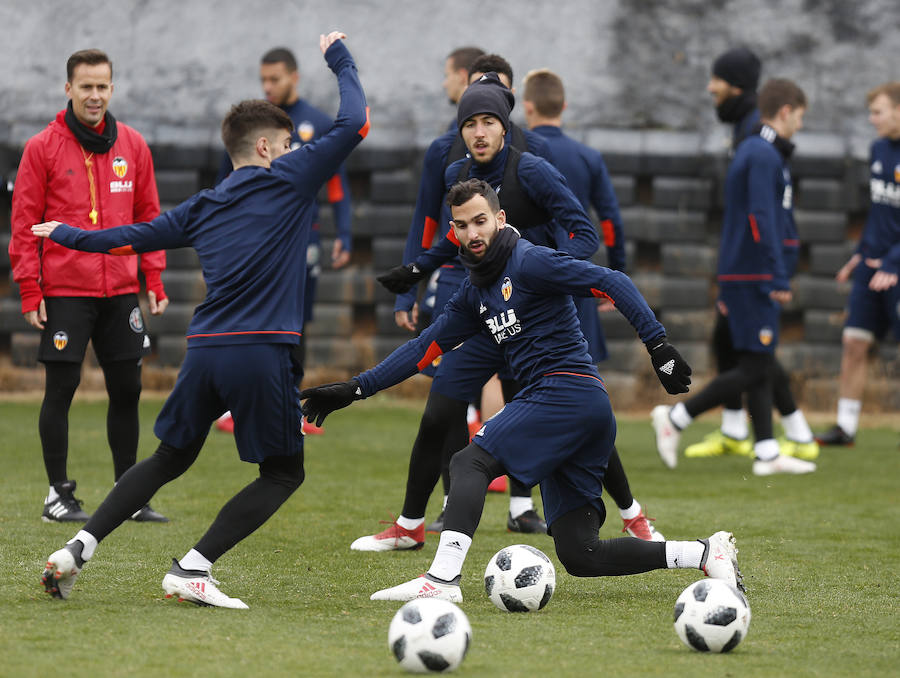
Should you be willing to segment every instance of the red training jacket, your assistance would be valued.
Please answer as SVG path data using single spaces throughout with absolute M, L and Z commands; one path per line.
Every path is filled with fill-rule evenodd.
M 133 129 L 117 121 L 118 137 L 110 152 L 91 157 L 96 199 L 97 223 L 91 223 L 91 190 L 85 159 L 88 155 L 64 121 L 64 110 L 47 127 L 28 141 L 17 173 L 13 195 L 9 251 L 14 279 L 19 285 L 23 313 L 37 310 L 43 297 L 106 297 L 139 292 L 137 256 L 113 256 L 69 250 L 49 240 L 36 238 L 29 229 L 33 224 L 54 220 L 87 230 L 98 230 L 154 219 L 161 212 L 150 150 L 142 136 Z M 161 300 L 166 297 L 160 277 L 165 265 L 165 251 L 142 254 L 140 263 L 149 289 Z

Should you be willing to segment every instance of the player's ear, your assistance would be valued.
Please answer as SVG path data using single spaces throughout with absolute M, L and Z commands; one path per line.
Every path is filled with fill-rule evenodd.
M 262 136 L 257 138 L 255 146 L 256 152 L 260 157 L 268 159 L 269 157 L 269 142 L 268 137 Z
M 498 223 L 502 228 L 506 223 L 506 215 L 504 210 L 500 209 L 496 214 L 496 218 Z

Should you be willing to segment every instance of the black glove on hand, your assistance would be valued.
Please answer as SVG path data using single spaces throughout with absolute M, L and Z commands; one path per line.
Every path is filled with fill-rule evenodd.
M 376 280 L 382 284 L 389 292 L 396 294 L 401 294 L 406 292 L 426 276 L 420 269 L 413 263 L 403 266 L 398 266 L 381 275 L 377 276 Z
M 302 414 L 310 423 L 314 422 L 316 426 L 321 426 L 327 415 L 336 410 L 346 407 L 356 400 L 363 398 L 360 386 L 354 379 L 350 381 L 327 384 L 304 390 L 300 392 L 300 399 L 306 401 L 302 406 Z
M 691 382 L 690 376 L 692 372 L 691 368 L 674 347 L 668 343 L 665 336 L 661 336 L 644 344 L 650 354 L 655 373 L 666 390 L 670 394 L 687 393 Z

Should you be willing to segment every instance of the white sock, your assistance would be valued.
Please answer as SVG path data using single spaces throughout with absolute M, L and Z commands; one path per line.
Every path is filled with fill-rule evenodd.
M 443 498 L 442 506 L 442 510 L 446 509 L 447 502 L 448 498 L 448 495 L 444 495 Z
M 180 567 L 186 570 L 200 570 L 209 573 L 213 563 L 200 553 L 194 549 L 191 549 L 179 562 Z
M 742 409 L 735 410 L 729 409 L 723 409 L 721 429 L 723 434 L 733 439 L 740 440 L 746 439 L 749 435 L 746 410 Z
M 624 520 L 628 520 L 632 519 L 636 517 L 640 514 L 641 510 L 641 505 L 634 499 L 630 507 L 626 509 L 619 509 L 620 516 Z
M 91 534 L 81 529 L 67 544 L 70 544 L 76 541 L 80 541 L 83 545 L 83 548 L 81 556 L 84 561 L 88 561 L 93 555 L 98 543 L 97 539 Z
M 862 401 L 845 398 L 839 398 L 837 412 L 837 424 L 847 435 L 853 437 L 856 433 L 858 429 Z
M 397 519 L 396 523 L 401 527 L 408 530 L 412 530 L 424 524 L 424 516 L 419 518 L 409 518 L 401 514 Z
M 517 518 L 527 511 L 534 509 L 534 504 L 531 497 L 520 497 L 510 496 L 510 506 L 509 510 L 510 514 L 513 519 Z
M 59 495 L 55 488 L 50 484 L 47 497 L 45 500 L 45 504 L 48 504 L 56 500 L 59 496 Z
M 757 459 L 764 461 L 772 461 L 779 455 L 780 451 L 777 441 L 773 438 L 757 441 L 754 445 L 754 452 Z
M 677 429 L 682 430 L 688 427 L 693 419 L 682 402 L 678 402 L 670 411 L 669 418 Z
M 781 422 L 787 438 L 792 441 L 800 443 L 807 443 L 812 442 L 813 438 L 812 432 L 801 410 L 797 409 L 792 413 L 782 417 Z
M 699 569 L 703 554 L 705 549 L 705 545 L 698 541 L 665 541 L 665 547 L 667 568 L 672 569 Z
M 441 532 L 439 544 L 433 561 L 428 573 L 442 580 L 451 581 L 461 574 L 461 569 L 472 541 L 470 537 L 461 532 L 445 530 Z

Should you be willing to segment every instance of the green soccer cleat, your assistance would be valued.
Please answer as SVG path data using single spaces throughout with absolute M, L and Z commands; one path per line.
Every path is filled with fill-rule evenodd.
M 814 440 L 804 443 L 790 440 L 783 437 L 778 439 L 780 454 L 809 461 L 813 460 L 819 457 L 820 451 L 820 445 Z
M 685 457 L 690 458 L 703 458 L 730 455 L 753 457 L 753 447 L 749 438 L 737 439 L 724 435 L 721 430 L 717 430 L 707 435 L 701 442 L 688 446 L 685 451 Z

